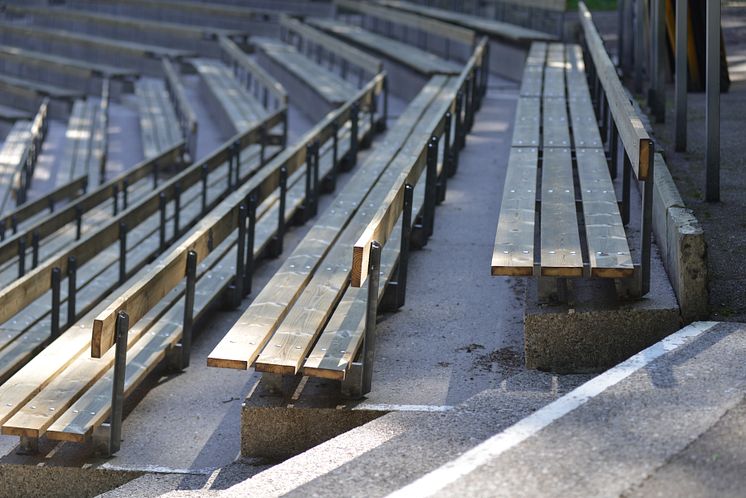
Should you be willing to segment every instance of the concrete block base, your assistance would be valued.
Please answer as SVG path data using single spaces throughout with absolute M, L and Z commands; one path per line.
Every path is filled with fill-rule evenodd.
M 247 397 L 242 407 L 241 420 L 241 454 L 245 457 L 262 458 L 275 461 L 287 459 L 390 412 L 385 406 L 366 404 L 364 400 L 349 400 L 341 396 L 339 382 L 310 378 L 297 379 L 287 378 L 281 393 L 273 391 L 263 377 Z
M 532 279 L 527 288 L 524 320 L 525 332 L 525 351 L 526 367 L 560 373 L 598 372 L 608 369 L 679 329 L 681 324 L 681 317 L 677 301 L 660 260 L 653 257 L 650 293 L 641 299 L 632 301 L 621 301 L 617 298 L 613 280 L 602 279 L 579 279 L 568 282 L 569 298 L 567 304 L 553 305 L 539 305 L 537 279 Z

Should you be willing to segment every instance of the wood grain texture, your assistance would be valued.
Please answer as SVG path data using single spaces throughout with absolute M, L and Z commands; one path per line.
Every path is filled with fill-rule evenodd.
M 560 147 L 565 148 L 570 147 L 569 125 L 567 115 L 567 101 L 563 98 L 544 98 L 542 101 L 542 148 Z
M 512 142 L 512 147 L 538 147 L 540 143 L 541 113 L 541 102 L 540 98 L 532 97 L 520 97 L 517 103 L 514 124 L 514 128 Z
M 581 195 L 588 252 L 592 276 L 618 278 L 628 277 L 633 274 L 634 268 L 614 189 L 609 172 L 604 149 L 576 149 L 578 177 Z
M 544 149 L 542 168 L 540 231 L 541 249 L 540 253 L 541 275 L 556 277 L 582 277 L 583 265 L 575 202 L 575 192 L 573 182 L 573 174 L 570 149 L 556 148 Z
M 538 148 L 512 148 L 509 157 L 491 265 L 491 275 L 532 275 L 534 267 L 534 240 L 537 186 Z

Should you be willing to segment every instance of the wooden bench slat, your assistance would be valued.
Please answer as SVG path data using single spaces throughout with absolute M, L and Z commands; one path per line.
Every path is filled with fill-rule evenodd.
M 507 169 L 491 265 L 492 275 L 528 276 L 533 274 L 534 264 L 534 239 L 537 189 L 538 148 L 511 148 Z
M 567 117 L 567 101 L 563 98 L 544 98 L 542 103 L 543 107 L 542 118 L 543 116 L 543 127 L 542 148 L 560 147 L 565 148 L 570 146 L 569 125 Z
M 539 98 L 527 97 L 522 97 L 518 99 L 514 123 L 514 130 L 512 140 L 512 147 L 538 147 L 540 144 L 540 105 L 541 101 Z
M 543 97 L 565 97 L 565 54 L 564 45 L 555 43 L 548 44 L 544 73 Z
M 575 148 L 603 148 L 603 144 L 597 122 L 596 116 L 590 99 L 580 98 L 582 99 L 569 99 L 570 114 L 573 132 L 573 139 Z
M 620 278 L 632 276 L 634 268 L 612 181 L 609 172 L 604 149 L 576 149 L 578 177 L 583 209 L 585 230 L 592 276 L 612 278 Z
M 549 148 L 543 150 L 542 173 L 540 229 L 541 251 L 540 255 L 541 275 L 555 277 L 581 277 L 583 270 L 583 264 L 576 211 L 571 152 L 569 148 Z

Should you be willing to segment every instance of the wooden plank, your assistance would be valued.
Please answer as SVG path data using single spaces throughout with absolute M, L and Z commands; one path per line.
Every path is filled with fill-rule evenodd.
M 536 197 L 538 162 L 538 148 L 511 148 L 507 167 L 506 176 L 491 265 L 491 274 L 495 276 L 502 275 L 511 276 L 532 275 L 534 267 L 534 234 L 536 211 Z
M 461 67 L 457 64 L 402 42 L 364 30 L 358 27 L 328 19 L 312 18 L 305 21 L 313 26 L 333 34 L 372 52 L 397 61 L 422 74 L 430 76 L 438 74 L 457 74 L 461 73 Z
M 236 43 L 226 36 L 220 36 L 218 40 L 221 47 L 231 60 L 261 82 L 264 87 L 274 94 L 281 106 L 287 106 L 288 102 L 288 97 L 285 88 L 260 66 L 253 61 L 244 51 L 240 49 Z
M 113 78 L 119 78 L 134 77 L 137 73 L 131 70 L 112 65 L 106 64 L 95 63 L 80 59 L 26 49 L 10 45 L 0 44 L 0 58 L 10 61 L 16 61 L 26 64 L 37 66 L 41 66 L 67 74 L 73 73 L 90 78 L 103 75 Z
M 597 277 L 620 278 L 633 276 L 634 268 L 612 181 L 609 172 L 604 149 L 576 149 L 578 177 L 583 209 L 585 230 L 590 263 L 591 275 Z
M 486 0 L 487 3 L 499 4 L 501 3 L 514 5 L 525 8 L 530 8 L 562 12 L 567 11 L 567 0 Z
M 380 147 L 376 147 L 335 199 L 331 207 L 320 216 L 316 223 L 264 288 L 260 292 L 238 321 L 208 356 L 208 365 L 225 368 L 248 369 L 253 363 L 288 312 L 333 244 L 341 234 L 377 180 L 386 172 L 394 158 L 404 145 L 416 124 L 448 81 L 445 77 L 437 76 L 432 79 L 407 107 L 396 123 L 387 133 Z
M 351 64 L 362 68 L 370 74 L 377 74 L 383 70 L 383 62 L 379 59 L 363 51 L 344 43 L 333 37 L 326 34 L 325 33 L 286 15 L 280 16 L 280 25 L 283 29 L 296 34 L 305 40 L 319 46 L 333 53 L 335 57 L 339 57 Z
M 541 251 L 540 255 L 541 275 L 555 277 L 582 277 L 583 265 L 576 209 L 571 155 L 570 148 L 550 148 L 543 151 L 542 172 L 540 228 Z
M 570 99 L 569 104 L 573 135 L 574 144 L 576 148 L 603 148 L 603 143 L 600 134 L 595 113 L 590 99 Z
M 425 16 L 442 21 L 456 24 L 474 31 L 481 35 L 485 35 L 495 39 L 524 44 L 536 40 L 553 40 L 557 38 L 547 33 L 526 28 L 513 24 L 459 12 L 416 4 L 410 2 L 389 0 L 384 0 L 382 3 L 388 7 Z
M 548 97 L 565 98 L 565 62 L 564 45 L 555 43 L 548 45 L 544 74 L 543 97 Z
M 649 136 L 640 117 L 635 110 L 620 81 L 613 63 L 609 57 L 602 40 L 593 23 L 592 17 L 582 0 L 579 4 L 579 13 L 586 43 L 597 74 L 605 91 L 611 113 L 633 170 L 638 180 L 647 180 L 654 150 L 652 140 Z
M 542 100 L 543 108 L 542 115 L 543 119 L 542 132 L 543 130 L 542 143 L 543 148 L 561 147 L 564 148 L 570 147 L 569 123 L 567 117 L 567 101 L 563 98 L 545 98 Z
M 540 117 L 541 115 L 540 99 L 532 97 L 520 97 L 516 106 L 512 146 L 515 147 L 539 147 L 539 131 L 541 127 Z
M 366 3 L 350 0 L 333 0 L 339 10 L 355 12 L 387 21 L 417 29 L 461 43 L 470 47 L 476 42 L 476 34 L 472 30 L 461 27 L 448 22 L 444 22 L 415 15 L 387 8 L 370 3 Z

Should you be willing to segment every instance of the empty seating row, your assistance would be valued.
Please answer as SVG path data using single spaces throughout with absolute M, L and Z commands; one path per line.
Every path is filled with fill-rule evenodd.
M 33 121 L 17 121 L 6 138 L 0 151 L 0 215 L 13 210 L 15 206 L 23 204 L 26 200 L 26 192 L 31 181 L 36 162 L 48 129 L 48 110 L 46 99 L 39 108 Z
M 85 100 L 77 100 L 73 106 L 66 132 L 66 140 L 62 156 L 58 166 L 55 184 L 59 187 L 83 176 L 93 178 L 93 184 L 98 184 L 97 180 L 101 171 L 106 154 L 106 128 L 107 118 L 101 114 L 108 112 L 108 106 L 102 105 L 101 101 L 90 98 Z
M 235 304 L 249 291 L 251 275 L 245 272 L 263 252 L 281 251 L 285 225 L 301 210 L 305 217 L 315 201 L 322 178 L 337 171 L 340 162 L 354 165 L 357 147 L 364 134 L 372 132 L 374 120 L 358 112 L 358 107 L 372 108 L 371 101 L 381 94 L 382 80 L 380 76 L 359 93 L 352 101 L 304 135 L 301 141 L 255 172 L 250 179 L 234 184 L 235 190 L 219 204 L 192 230 L 180 239 L 176 248 L 129 279 L 121 289 L 85 316 L 73 327 L 0 387 L 0 396 L 12 403 L 0 408 L 0 421 L 3 433 L 17 435 L 27 442 L 43 435 L 56 440 L 102 443 L 108 453 L 117 451 L 121 440 L 122 401 L 164 358 L 175 368 L 188 366 L 192 327 L 226 293 L 227 302 Z M 256 139 L 262 135 L 256 127 L 249 132 Z M 251 202 L 249 221 L 247 226 L 247 202 Z M 117 386 L 117 396 L 112 397 L 112 385 Z M 116 340 L 117 349 L 109 349 Z M 103 425 L 108 416 L 111 424 Z
M 492 275 L 533 275 L 539 277 L 539 297 L 541 301 L 567 300 L 567 277 L 597 277 L 633 280 L 633 293 L 639 296 L 646 292 L 639 265 L 634 264 L 625 228 L 629 218 L 629 182 L 625 181 L 622 207 L 620 211 L 612 175 L 616 170 L 617 138 L 609 139 L 612 165 L 608 163 L 604 144 L 613 128 L 625 135 L 625 158 L 634 158 L 635 170 L 640 180 L 647 179 L 647 153 L 652 154 L 652 146 L 642 127 L 636 128 L 638 119 L 625 96 L 614 93 L 618 88 L 606 89 L 613 127 L 607 121 L 610 113 L 602 114 L 602 130 L 598 128 L 594 102 L 608 102 L 599 95 L 589 91 L 582 50 L 578 45 L 534 43 L 526 64 L 516 115 L 516 123 L 508 166 L 492 261 Z
M 114 98 L 118 98 L 122 93 L 131 91 L 133 81 L 136 75 L 135 71 L 106 64 L 99 64 L 71 57 L 67 57 L 8 45 L 0 45 L 0 70 L 4 74 L 18 78 L 35 81 L 72 90 L 81 91 L 89 95 L 100 95 L 102 91 L 104 80 L 109 79 L 111 83 L 111 93 Z
M 169 59 L 163 59 L 163 67 L 164 71 L 166 88 L 172 104 L 176 113 L 182 136 L 184 137 L 186 153 L 185 162 L 192 162 L 196 157 L 198 123 L 195 112 L 187 97 L 185 88 L 183 84 L 178 70 Z
M 390 75 L 390 87 L 393 92 L 407 99 L 414 97 L 423 83 L 435 74 L 459 74 L 460 66 L 454 62 L 448 61 L 411 45 L 374 33 L 353 25 L 331 19 L 311 18 L 306 20 L 310 25 L 335 36 L 352 45 L 381 57 L 384 61 L 384 66 Z
M 190 52 L 165 47 L 84 34 L 75 31 L 46 28 L 4 20 L 0 22 L 0 43 L 6 44 L 46 53 L 84 60 L 98 64 L 110 64 L 115 60 L 117 65 L 155 76 L 162 76 L 161 58 L 166 57 L 177 59 L 192 55 Z
M 218 48 L 214 42 L 218 35 L 231 35 L 239 33 L 215 28 L 204 28 L 160 21 L 97 13 L 65 7 L 41 7 L 10 5 L 5 8 L 5 16 L 26 18 L 34 25 L 48 28 L 63 29 L 126 41 L 132 41 L 194 52 L 207 56 L 218 56 Z
M 90 314 L 111 293 L 182 236 L 210 210 L 228 196 L 235 188 L 263 167 L 259 152 L 261 142 L 278 143 L 279 137 L 260 133 L 260 125 L 271 130 L 283 122 L 279 111 L 257 127 L 235 137 L 206 159 L 185 169 L 165 182 L 159 184 L 131 204 L 127 204 L 127 195 L 114 197 L 115 212 L 95 210 L 88 214 L 88 222 L 95 224 L 83 236 L 76 236 L 76 220 L 62 228 L 67 231 L 60 246 L 48 253 L 41 253 L 49 247 L 47 242 L 38 249 L 38 262 L 26 273 L 6 284 L 0 294 L 3 334 L 0 338 L 0 381 L 4 381 L 42 350 L 50 352 L 40 362 L 45 368 L 31 367 L 35 375 L 55 373 L 73 357 L 88 347 L 90 340 L 80 343 L 80 327 L 71 327 L 78 320 Z M 4 401 L 10 402 L 16 392 L 29 388 L 27 380 L 25 386 L 8 381 L 1 388 Z M 0 417 L 4 421 L 21 406 L 4 404 L 7 409 Z M 280 148 L 269 145 L 266 160 L 273 158 Z M 32 388 L 31 395 L 44 385 L 38 384 Z M 116 210 L 117 204 L 125 209 Z M 53 349 L 44 348 L 51 343 Z
M 267 113 L 266 109 L 262 106 L 234 76 L 230 69 L 222 62 L 210 59 L 191 59 L 191 63 L 198 73 L 201 79 L 203 91 L 209 102 L 211 115 L 225 135 L 229 136 L 252 127 Z
M 184 138 L 174 105 L 172 103 L 169 92 L 164 81 L 160 79 L 150 78 L 140 78 L 135 85 L 135 93 L 137 100 L 143 155 L 146 160 L 157 156 L 176 145 L 184 142 Z
M 284 86 L 289 89 L 292 96 L 292 103 L 298 107 L 312 118 L 318 119 L 353 97 L 357 90 L 354 85 L 300 53 L 292 46 L 273 39 L 263 38 L 252 38 L 250 43 L 259 49 L 258 62 L 263 66 L 269 68 Z
M 433 232 L 435 203 L 445 198 L 446 178 L 455 172 L 456 158 L 485 89 L 481 86 L 467 99 L 473 81 L 484 81 L 479 72 L 484 70 L 485 41 L 481 41 L 471 60 L 458 76 L 434 76 L 401 115 L 380 147 L 375 149 L 337 198 L 253 301 L 238 321 L 208 356 L 208 365 L 226 368 L 247 369 L 253 367 L 264 374 L 261 380 L 271 386 L 281 386 L 277 376 L 313 376 L 344 381 L 342 391 L 357 397 L 370 390 L 369 372 L 374 348 L 375 313 L 380 302 L 387 309 L 395 309 L 403 304 L 406 275 L 407 253 L 410 242 L 421 248 Z M 378 250 L 386 244 L 380 262 L 374 256 L 369 260 L 371 245 Z M 365 280 L 370 284 L 367 292 L 358 288 Z M 363 256 L 356 250 L 359 244 L 364 245 Z

